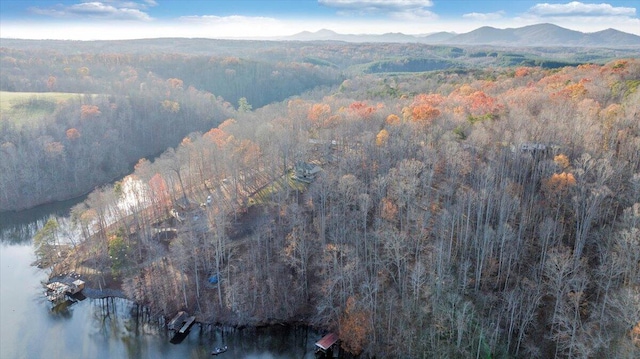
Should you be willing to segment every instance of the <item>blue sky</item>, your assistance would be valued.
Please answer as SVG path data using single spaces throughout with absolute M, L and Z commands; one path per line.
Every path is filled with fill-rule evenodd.
M 640 35 L 640 0 L 563 1 L 538 1 L 516 0 L 506 1 L 454 0 L 195 0 L 97 0 L 93 1 L 73 0 L 0 0 L 0 37 L 8 38 L 63 39 L 89 40 L 94 39 L 117 39 L 167 37 L 252 38 L 292 35 L 301 31 L 316 31 L 324 28 L 348 34 L 399 32 L 410 34 L 426 34 L 440 31 L 467 32 L 481 26 L 516 27 L 539 23 L 552 23 L 575 30 L 590 32 L 612 28 Z

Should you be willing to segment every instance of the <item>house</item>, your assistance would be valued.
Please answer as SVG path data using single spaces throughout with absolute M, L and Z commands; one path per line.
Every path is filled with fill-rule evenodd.
M 528 153 L 534 155 L 543 155 L 556 154 L 560 150 L 560 146 L 555 145 L 551 144 L 535 143 L 522 143 L 519 147 L 519 151 L 522 153 Z
M 316 164 L 299 161 L 294 167 L 294 174 L 293 178 L 300 181 L 307 183 L 311 183 L 315 179 L 316 175 L 322 171 L 322 168 Z

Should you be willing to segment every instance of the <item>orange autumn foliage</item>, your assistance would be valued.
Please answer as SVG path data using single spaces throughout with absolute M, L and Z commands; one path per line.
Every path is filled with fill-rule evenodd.
M 393 114 L 390 114 L 386 119 L 386 124 L 391 125 L 396 125 L 400 124 L 401 120 L 400 119 L 397 115 Z
M 71 128 L 66 131 L 66 135 L 67 139 L 72 140 L 78 139 L 80 137 L 80 133 L 77 129 L 73 128 Z
M 366 343 L 368 334 L 371 329 L 368 313 L 364 310 L 357 308 L 357 300 L 352 296 L 347 299 L 346 307 L 339 321 L 340 328 L 339 335 L 342 341 L 341 346 L 350 353 L 357 355 L 362 352 Z
M 440 105 L 445 99 L 444 97 L 438 94 L 419 94 L 414 97 L 414 100 L 410 106 L 403 108 L 403 116 L 405 120 L 410 120 L 414 122 L 425 124 L 431 124 L 435 118 L 441 115 L 441 111 L 436 106 Z
M 525 67 L 521 67 L 517 69 L 516 68 L 514 75 L 516 77 L 524 77 L 528 75 L 529 75 L 530 71 L 529 68 Z
M 483 116 L 489 114 L 497 114 L 503 107 L 499 104 L 498 104 L 496 99 L 492 97 L 487 95 L 482 91 L 477 91 L 468 96 L 469 105 L 469 109 L 472 115 L 477 116 Z
M 438 94 L 419 94 L 414 97 L 413 105 L 419 105 L 426 104 L 435 107 L 439 105 L 443 102 L 445 98 L 442 95 Z
M 203 135 L 203 137 L 207 139 L 213 143 L 220 149 L 222 149 L 227 143 L 230 137 L 230 135 L 222 130 L 218 128 L 214 128 Z
M 389 134 L 387 130 L 383 129 L 381 130 L 380 130 L 376 137 L 376 145 L 380 147 L 380 146 L 384 146 L 387 142 L 389 138 Z
M 330 105 L 322 103 L 318 103 L 312 105 L 308 113 L 307 118 L 314 123 L 317 123 L 328 116 L 331 112 L 331 108 Z
M 640 322 L 638 322 L 633 328 L 630 333 L 632 340 L 633 343 L 636 347 L 640 348 Z
M 567 156 L 563 154 L 559 154 L 554 157 L 554 161 L 560 168 L 565 169 L 569 167 L 570 166 L 570 162 Z
M 381 216 L 385 219 L 392 222 L 397 220 L 398 208 L 396 204 L 391 200 L 386 197 L 382 199 L 382 212 Z
M 158 199 L 159 203 L 164 204 L 169 204 L 169 189 L 166 182 L 160 173 L 156 173 L 148 182 L 152 192 L 153 197 Z
M 576 100 L 584 98 L 587 93 L 587 91 L 583 83 L 578 83 L 570 84 L 565 87 L 559 91 L 553 94 L 552 97 L 558 97 L 566 99 L 571 99 Z
M 359 101 L 353 103 L 349 106 L 349 110 L 353 113 L 357 114 L 360 117 L 366 119 L 370 118 L 372 114 L 376 112 L 377 108 L 370 106 L 363 102 Z
M 102 113 L 101 112 L 98 107 L 99 106 L 91 105 L 82 105 L 81 108 L 81 119 L 93 118 L 98 116 Z
M 417 122 L 429 124 L 436 118 L 441 114 L 440 110 L 428 104 L 423 104 L 415 106 L 411 109 L 411 117 L 412 121 Z
M 554 174 L 548 179 L 543 182 L 543 186 L 547 193 L 549 193 L 553 195 L 558 194 L 566 193 L 570 188 L 576 185 L 576 180 L 572 173 L 563 172 L 559 174 Z

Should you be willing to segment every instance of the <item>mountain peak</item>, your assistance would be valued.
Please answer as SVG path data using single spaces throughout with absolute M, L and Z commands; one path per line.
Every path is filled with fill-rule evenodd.
M 337 35 L 337 33 L 336 32 L 329 29 L 324 28 L 315 32 L 314 34 L 319 35 Z
M 315 32 L 305 31 L 284 39 L 303 41 L 335 41 L 358 42 L 416 42 L 432 44 L 471 45 L 527 46 L 589 47 L 640 47 L 640 36 L 623 32 L 612 28 L 592 33 L 585 33 L 569 29 L 550 23 L 541 23 L 515 28 L 508 28 L 502 29 L 489 26 L 484 26 L 463 34 L 458 34 L 447 32 L 441 32 L 425 35 L 409 35 L 398 32 L 391 32 L 380 35 L 368 34 L 340 34 L 328 29 L 322 29 Z

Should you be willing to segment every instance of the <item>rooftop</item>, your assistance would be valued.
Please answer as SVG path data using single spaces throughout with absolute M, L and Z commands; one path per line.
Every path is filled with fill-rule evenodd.
M 329 333 L 317 342 L 314 344 L 318 347 L 323 350 L 327 350 L 328 349 L 337 342 L 339 338 L 337 334 L 335 333 Z

